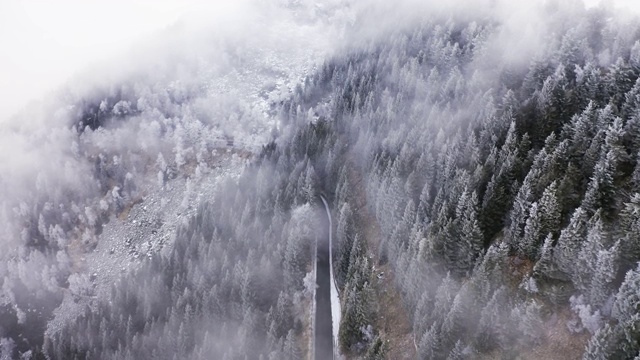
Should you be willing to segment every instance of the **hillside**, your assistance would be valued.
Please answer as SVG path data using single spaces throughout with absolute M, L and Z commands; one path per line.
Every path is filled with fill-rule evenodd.
M 337 347 L 347 359 L 634 359 L 640 352 L 640 18 L 604 6 L 586 9 L 581 2 L 542 2 L 523 6 L 491 1 L 474 4 L 406 1 L 395 7 L 377 1 L 278 2 L 278 20 L 266 15 L 244 36 L 223 41 L 210 34 L 221 50 L 177 58 L 113 82 L 68 91 L 53 105 L 42 104 L 47 126 L 8 124 L 0 133 L 20 150 L 20 158 L 0 163 L 2 191 L 0 254 L 0 359 L 289 359 L 312 358 L 315 245 L 326 233 L 321 195 L 327 198 L 333 222 L 333 270 L 342 308 Z M 10 165 L 33 159 L 31 166 Z

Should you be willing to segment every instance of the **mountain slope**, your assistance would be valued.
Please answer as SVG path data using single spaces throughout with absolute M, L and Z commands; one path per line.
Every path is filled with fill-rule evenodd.
M 299 37 L 277 38 L 292 22 L 277 22 L 273 48 L 255 48 L 263 38 L 230 44 L 232 68 L 198 67 L 169 67 L 161 81 L 144 73 L 124 83 L 86 93 L 58 115 L 67 119 L 52 136 L 41 131 L 21 140 L 24 146 L 46 139 L 41 148 L 62 153 L 58 168 L 69 169 L 57 179 L 38 175 L 36 195 L 31 198 L 14 177 L 1 178 L 21 191 L 8 199 L 2 214 L 12 230 L 3 245 L 24 241 L 1 268 L 3 289 L 0 336 L 4 355 L 58 358 L 224 358 L 296 359 L 310 356 L 306 335 L 312 292 L 308 278 L 322 211 L 317 195 L 325 195 L 331 207 L 334 227 L 333 267 L 343 309 L 337 344 L 347 358 L 473 359 L 478 358 L 632 358 L 638 355 L 638 262 L 640 258 L 640 80 L 640 20 L 602 8 L 585 9 L 580 3 L 549 2 L 521 7 L 490 1 L 475 7 L 406 1 L 395 7 L 373 2 L 358 4 L 289 2 L 285 8 L 298 20 L 317 15 L 314 31 L 301 25 Z M 326 19 L 334 19 L 343 35 L 340 45 L 316 48 L 322 56 L 334 52 L 315 67 L 302 39 L 324 28 Z M 105 275 L 129 256 L 134 260 L 121 274 Z M 36 174 L 28 171 L 22 177 L 33 180 Z M 36 262 L 49 265 L 33 272 Z M 339 15 L 344 7 L 353 17 Z

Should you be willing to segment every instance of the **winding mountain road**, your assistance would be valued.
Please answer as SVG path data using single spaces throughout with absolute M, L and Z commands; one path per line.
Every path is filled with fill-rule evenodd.
M 338 342 L 338 333 L 341 315 L 340 302 L 333 272 L 332 255 L 332 222 L 330 210 L 326 199 L 322 196 L 320 196 L 326 211 L 328 223 L 328 237 L 327 241 L 317 241 L 317 258 L 316 279 L 318 287 L 316 291 L 315 348 L 314 352 L 315 360 L 339 359 Z

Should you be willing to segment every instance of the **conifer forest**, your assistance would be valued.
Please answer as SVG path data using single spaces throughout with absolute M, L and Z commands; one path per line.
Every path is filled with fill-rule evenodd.
M 640 15 L 610 5 L 586 6 L 581 0 L 516 2 L 484 0 L 477 1 L 273 0 L 262 2 L 248 0 L 216 21 L 192 20 L 169 27 L 132 51 L 131 60 L 80 77 L 0 123 L 0 318 L 0 359 L 219 359 L 223 360 L 364 359 L 640 359 Z

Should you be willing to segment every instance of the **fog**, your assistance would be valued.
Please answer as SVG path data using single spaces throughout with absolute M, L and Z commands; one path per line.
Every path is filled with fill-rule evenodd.
M 35 0 L 7 0 L 0 3 L 0 47 L 3 55 L 0 59 L 0 93 L 3 99 L 0 103 L 0 122 L 13 115 L 33 100 L 38 100 L 59 87 L 75 75 L 86 71 L 91 65 L 108 63 L 160 30 L 187 16 L 192 20 L 194 14 L 201 18 L 218 13 L 223 13 L 226 8 L 236 7 L 243 2 L 188 0 L 163 0 L 159 1 L 141 0 L 128 1 L 122 0 L 113 1 L 99 0 L 84 1 L 76 0 L 47 1 Z M 586 0 L 587 6 L 596 6 L 601 3 L 611 3 L 620 8 L 638 11 L 640 5 L 634 0 Z M 527 4 L 520 2 L 511 6 L 520 9 Z M 421 6 L 433 6 L 434 2 L 421 2 Z M 404 4 L 417 5 L 409 0 Z
M 3 54 L 0 58 L 0 93 L 2 97 L 0 104 L 0 122 L 21 109 L 31 100 L 36 100 L 62 85 L 75 74 L 83 71 L 93 63 L 106 62 L 129 49 L 134 44 L 176 21 L 193 5 L 194 1 L 163 0 L 159 1 L 136 0 L 132 1 L 118 0 L 114 1 L 96 0 L 87 1 L 73 0 L 50 1 L 28 0 L 9 0 L 0 2 L 0 48 Z
M 218 182 L 240 172 L 245 164 L 241 157 L 267 143 L 276 124 L 269 112 L 273 103 L 286 98 L 299 81 L 330 53 L 333 39 L 340 36 L 324 15 L 332 16 L 331 0 L 323 10 L 306 4 L 287 6 L 285 2 L 236 1 L 230 2 L 91 2 L 69 1 L 50 3 L 12 1 L 0 4 L 0 45 L 8 55 L 0 59 L 2 106 L 0 113 L 0 259 L 0 338 L 11 337 L 21 352 L 29 350 L 27 343 L 41 343 L 45 328 L 53 334 L 84 309 L 76 296 L 107 293 L 121 274 L 111 269 L 135 269 L 143 264 L 130 252 L 142 244 L 122 244 L 125 238 L 140 240 L 130 222 L 120 222 L 115 215 L 125 218 L 132 205 L 143 198 L 150 221 L 167 225 L 146 235 L 156 244 L 171 245 L 167 240 L 176 238 L 176 228 L 193 215 L 204 194 L 212 195 Z M 220 148 L 225 136 L 234 136 L 238 139 L 233 153 Z M 100 274 L 100 283 L 92 291 L 88 274 Z M 3 338 L 0 357 L 12 352 Z M 158 245 L 145 259 L 159 253 L 163 245 Z M 242 252 L 229 251 L 230 256 L 244 257 Z M 229 319 L 229 326 L 233 326 L 239 319 Z M 138 206 L 132 213 L 140 219 Z M 29 312 L 38 307 L 38 316 Z
M 144 238 L 127 220 L 147 211 L 168 224 L 166 232 L 148 239 L 179 239 L 195 249 L 201 236 L 226 232 L 213 240 L 207 263 L 225 283 L 243 284 L 243 319 L 229 320 L 233 327 L 251 324 L 254 309 L 244 297 L 258 256 L 265 268 L 278 268 L 283 258 L 295 265 L 285 270 L 285 280 L 296 284 L 302 277 L 302 238 L 312 238 L 293 231 L 311 220 L 294 218 L 313 198 L 318 173 L 338 173 L 339 139 L 326 140 L 311 124 L 327 116 L 340 97 L 331 95 L 315 108 L 314 90 L 321 94 L 329 83 L 346 99 L 350 95 L 338 76 L 312 90 L 305 75 L 315 79 L 327 60 L 341 64 L 363 48 L 373 53 L 386 46 L 395 50 L 379 55 L 385 71 L 373 76 L 397 93 L 412 88 L 396 100 L 385 90 L 365 114 L 374 120 L 383 105 L 399 119 L 390 133 L 367 137 L 355 130 L 352 151 L 366 153 L 359 167 L 366 168 L 378 148 L 388 147 L 391 155 L 417 153 L 400 140 L 428 139 L 436 154 L 446 131 L 436 138 L 437 130 L 458 130 L 494 111 L 492 96 L 506 93 L 502 72 L 526 75 L 534 59 L 553 59 L 560 43 L 575 40 L 564 33 L 585 21 L 585 4 L 581 1 L 533 1 L 523 4 L 505 0 L 461 1 L 304 0 L 178 1 L 73 1 L 45 2 L 9 0 L 0 4 L 0 59 L 0 169 L 0 305 L 12 304 L 18 323 L 25 323 L 21 300 L 33 296 L 54 307 L 64 300 L 47 330 L 51 335 L 85 304 L 68 293 L 91 294 L 89 275 L 132 261 L 131 238 Z M 630 34 L 619 37 L 616 47 L 593 50 L 577 47 L 575 53 L 607 68 L 635 42 Z M 435 43 L 420 43 L 432 64 L 402 64 L 416 49 L 402 44 L 415 29 L 428 29 Z M 240 184 L 235 183 L 250 156 L 274 139 L 278 145 L 274 162 L 245 173 Z M 379 217 L 387 236 L 402 237 L 395 216 L 406 206 L 391 200 Z M 457 44 L 448 43 L 455 22 L 460 22 L 460 44 L 477 40 L 464 60 Z M 629 8 L 640 8 L 631 1 L 620 0 L 602 5 L 623 13 Z M 141 274 L 126 288 L 141 299 L 149 295 L 135 286 L 148 275 Z M 115 273 L 94 291 L 104 296 L 119 275 Z M 85 263 L 84 253 L 97 263 L 110 252 L 112 267 Z M 353 129 L 367 129 L 369 118 L 354 116 Z M 299 139 L 313 143 L 319 154 L 315 160 L 299 149 L 312 147 Z M 229 179 L 224 193 L 213 190 L 220 178 Z M 437 292 L 441 278 L 434 277 L 426 292 Z M 343 75 L 357 80 L 349 62 Z M 216 201 L 194 211 L 208 195 Z M 190 259 L 185 272 L 204 265 Z M 506 120 L 491 131 L 507 132 Z M 161 199 L 158 206 L 145 203 L 151 196 Z M 231 238 L 241 245 L 221 248 Z M 234 149 L 225 148 L 227 139 L 235 139 Z M 237 257 L 232 276 L 226 267 Z M 601 6 L 599 1 L 586 1 L 587 7 Z M 269 300 L 281 302 L 278 294 L 269 294 Z M 215 277 L 197 277 L 197 281 L 214 281 Z M 413 125 L 413 139 L 404 134 Z M 274 216 L 260 219 L 258 211 Z M 263 233 L 272 243 L 262 242 Z M 451 192 L 464 188 L 458 183 Z M 279 205 L 277 215 L 269 212 Z M 192 330 L 201 334 L 200 324 Z
M 601 4 L 608 6 L 613 6 L 619 9 L 624 10 L 630 10 L 635 12 L 640 11 L 640 6 L 637 1 L 631 0 L 585 0 L 585 4 L 589 7 L 597 6 Z

